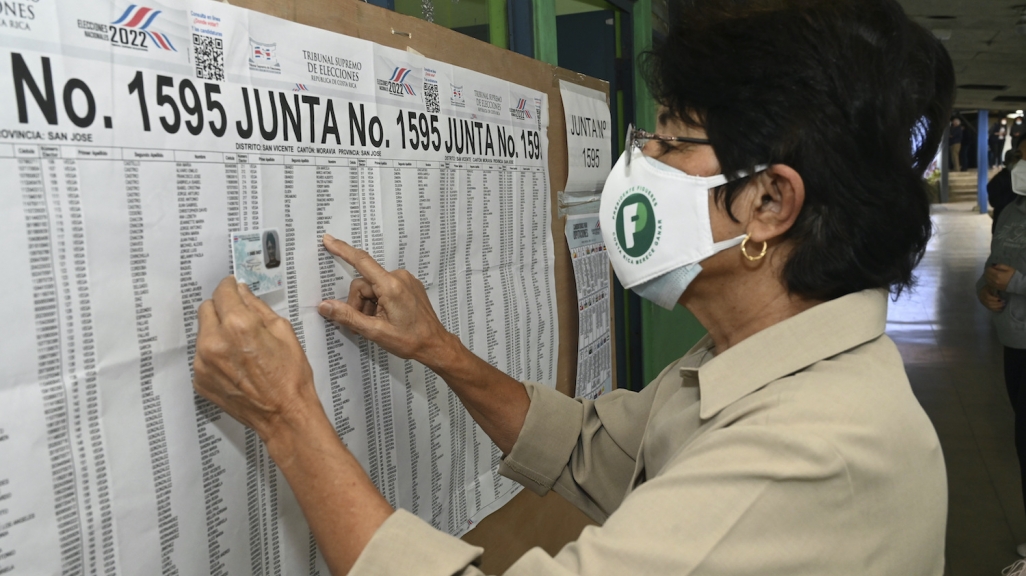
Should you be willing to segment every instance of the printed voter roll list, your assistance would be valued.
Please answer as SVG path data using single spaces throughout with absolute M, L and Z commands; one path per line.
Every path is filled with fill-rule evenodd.
M 105 573 L 264 574 L 327 573 L 296 501 L 254 434 L 193 393 L 190 383 L 199 305 L 232 269 L 231 234 L 274 230 L 283 287 L 262 297 L 291 323 L 314 368 L 316 387 L 331 422 L 390 502 L 453 534 L 462 534 L 515 494 L 519 487 L 496 473 L 501 455 L 439 378 L 416 363 L 398 359 L 320 318 L 315 307 L 323 298 L 345 298 L 353 276 L 319 245 L 326 231 L 367 251 L 387 268 L 406 268 L 423 281 L 442 322 L 477 354 L 516 378 L 554 385 L 558 343 L 544 94 L 443 63 L 214 2 L 83 2 L 35 3 L 23 29 L 0 27 L 0 133 L 0 217 L 0 236 L 14 281 L 0 309 L 6 331 L 0 351 L 0 572 L 15 574 Z

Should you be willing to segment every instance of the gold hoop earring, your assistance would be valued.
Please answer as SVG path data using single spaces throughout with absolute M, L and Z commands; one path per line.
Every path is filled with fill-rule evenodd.
M 757 256 L 752 256 L 748 254 L 746 247 L 747 243 L 751 236 L 746 234 L 744 239 L 741 244 L 740 248 L 743 255 L 750 261 L 757 261 L 762 259 L 766 255 L 768 247 L 768 242 L 764 241 L 763 246 L 759 255 Z

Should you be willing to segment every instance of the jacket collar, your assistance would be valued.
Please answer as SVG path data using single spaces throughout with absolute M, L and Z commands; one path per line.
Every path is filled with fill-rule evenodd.
M 700 392 L 700 418 L 705 419 L 712 418 L 730 404 L 776 380 L 799 371 L 819 361 L 839 354 L 881 336 L 885 331 L 888 292 L 884 290 L 866 290 L 823 303 L 757 333 L 697 367 L 684 367 L 680 369 L 681 375 L 697 369 Z M 687 356 L 705 355 L 712 346 L 711 338 L 705 336 Z

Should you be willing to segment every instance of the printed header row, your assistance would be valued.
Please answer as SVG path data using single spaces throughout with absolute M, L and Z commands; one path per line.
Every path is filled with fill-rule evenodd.
M 91 160 L 178 162 L 230 164 L 234 163 L 356 167 L 427 168 L 439 168 L 443 167 L 478 170 L 499 169 L 530 171 L 542 171 L 542 167 L 517 166 L 509 164 L 482 162 L 478 159 L 464 159 L 448 161 L 424 161 L 370 158 L 342 158 L 255 153 L 236 153 L 86 146 L 59 146 L 0 143 L 0 158 Z

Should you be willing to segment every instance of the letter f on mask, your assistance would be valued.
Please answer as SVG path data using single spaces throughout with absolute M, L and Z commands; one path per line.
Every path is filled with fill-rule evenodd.
M 634 247 L 634 237 L 636 232 L 642 230 L 647 223 L 647 211 L 642 203 L 638 202 L 624 207 L 623 217 L 625 222 L 624 229 L 626 249 L 630 249 Z

